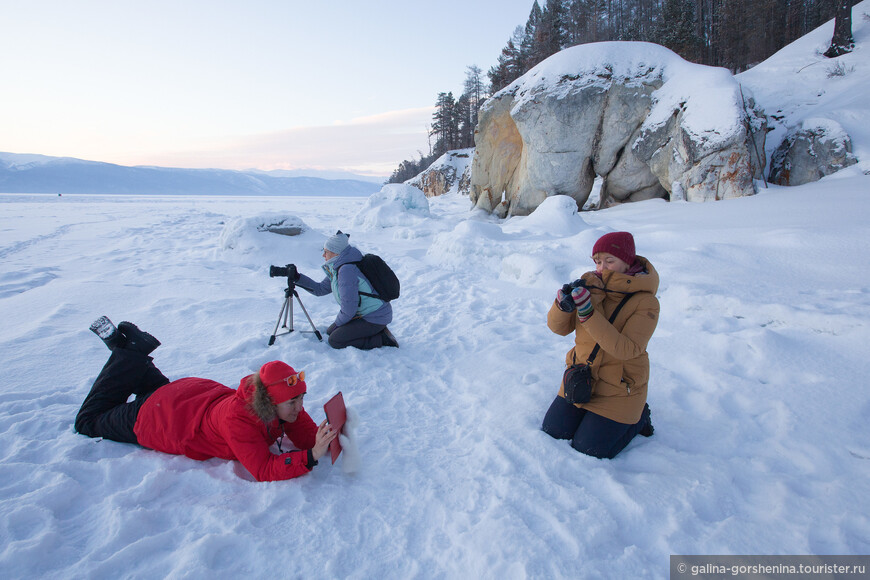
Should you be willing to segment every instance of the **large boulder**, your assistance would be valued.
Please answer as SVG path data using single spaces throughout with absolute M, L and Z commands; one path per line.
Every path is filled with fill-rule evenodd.
M 766 119 L 749 94 L 744 95 L 728 70 L 689 63 L 667 49 L 650 43 L 610 42 L 575 46 L 550 57 L 484 103 L 479 116 L 471 180 L 471 201 L 478 207 L 502 216 L 530 214 L 547 196 L 570 195 L 582 209 L 597 176 L 603 178 L 599 206 L 667 196 L 674 190 L 690 202 L 738 197 L 755 194 L 754 178 L 762 177 Z
M 852 153 L 852 145 L 850 137 L 837 122 L 829 119 L 811 118 L 803 121 L 790 129 L 771 157 L 770 182 L 780 185 L 799 185 L 819 180 L 825 176 L 856 163 L 857 159 Z

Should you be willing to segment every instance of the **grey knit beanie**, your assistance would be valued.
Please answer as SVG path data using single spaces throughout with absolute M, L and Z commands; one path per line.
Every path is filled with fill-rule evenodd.
M 344 234 L 339 230 L 332 236 L 327 239 L 324 245 L 324 249 L 339 255 L 349 244 L 348 237 L 349 239 L 349 234 Z

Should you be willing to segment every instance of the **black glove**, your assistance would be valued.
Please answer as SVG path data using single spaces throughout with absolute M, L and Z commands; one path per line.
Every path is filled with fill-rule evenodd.
M 328 335 L 329 335 L 336 329 L 336 325 L 334 322 L 327 328 L 326 333 Z

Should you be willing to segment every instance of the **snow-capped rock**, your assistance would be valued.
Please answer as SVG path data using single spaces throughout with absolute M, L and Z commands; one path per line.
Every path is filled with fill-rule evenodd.
M 764 164 L 763 157 L 766 120 L 727 70 L 688 63 L 667 48 L 648 43 L 628 42 L 603 42 L 572 47 L 553 55 L 488 100 L 481 109 L 472 173 L 471 198 L 477 207 L 502 215 L 527 215 L 547 197 L 561 194 L 571 196 L 582 208 L 597 175 L 603 177 L 601 205 L 667 196 L 676 181 L 689 201 L 739 197 L 755 194 L 754 176 L 760 178 Z

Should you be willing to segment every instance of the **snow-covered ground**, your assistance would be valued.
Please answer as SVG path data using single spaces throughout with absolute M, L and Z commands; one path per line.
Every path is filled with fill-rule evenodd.
M 6 378 L 0 392 L 0 574 L 4 577 L 331 577 L 520 578 L 666 576 L 670 553 L 859 554 L 870 552 L 870 392 L 866 387 L 870 333 L 870 260 L 866 251 L 869 177 L 849 170 L 812 186 L 770 189 L 754 197 L 706 204 L 643 202 L 581 215 L 554 197 L 529 217 L 499 222 L 468 209 L 468 200 L 456 194 L 432 200 L 428 218 L 410 212 L 405 225 L 356 230 L 352 223 L 362 199 L 0 196 L 2 359 Z M 320 421 L 323 403 L 339 389 L 361 417 L 358 439 L 363 466 L 355 476 L 324 462 L 305 478 L 277 483 L 254 483 L 238 476 L 238 464 L 219 460 L 200 462 L 75 434 L 71 420 L 108 353 L 86 326 L 100 314 L 135 321 L 164 341 L 155 360 L 169 377 L 204 376 L 232 386 L 267 360 L 282 359 L 306 371 L 310 388 L 306 407 Z M 652 364 L 650 398 L 656 434 L 633 443 L 612 462 L 585 457 L 539 431 L 540 420 L 558 388 L 564 354 L 572 342 L 549 332 L 544 319 L 557 287 L 591 267 L 588 253 L 598 235 L 628 229 L 661 273 L 662 320 L 649 346 Z M 297 263 L 303 272 L 318 273 L 320 244 L 336 227 L 352 231 L 351 241 L 388 259 L 404 282 L 393 326 L 401 349 L 335 351 L 317 341 L 297 306 L 294 331 L 267 347 L 283 298 L 283 281 L 268 277 L 269 264 Z M 313 230 L 296 239 L 235 227 L 240 217 L 277 213 L 300 216 Z M 335 302 L 301 293 L 303 303 L 322 332 L 336 313 Z
M 852 134 L 860 163 L 809 186 L 764 188 L 754 197 L 700 204 L 652 200 L 579 215 L 563 197 L 552 197 L 530 216 L 501 220 L 470 210 L 467 198 L 454 194 L 426 201 L 397 185 L 371 198 L 281 198 L 0 195 L 0 358 L 5 377 L 0 393 L 0 578 L 302 578 L 668 578 L 670 554 L 869 554 L 870 545 L 870 398 L 867 347 L 870 342 L 870 178 L 866 164 L 868 104 L 831 97 L 837 81 L 868 88 L 867 64 L 855 58 L 849 75 L 825 80 L 828 108 L 811 110 L 814 117 L 835 115 Z M 100 314 L 136 322 L 163 341 L 154 358 L 168 377 L 203 376 L 233 386 L 267 360 L 282 359 L 307 373 L 306 408 L 319 422 L 323 403 L 339 389 L 361 418 L 357 434 L 362 466 L 354 475 L 324 461 L 310 475 L 286 482 L 251 483 L 236 462 L 192 460 L 74 434 L 72 419 L 109 352 L 86 326 Z M 559 286 L 591 268 L 590 249 L 600 234 L 627 229 L 661 274 L 661 320 L 650 343 L 653 437 L 636 439 L 614 461 L 592 459 L 539 431 L 540 421 L 557 390 L 570 337 L 558 337 L 546 328 L 546 313 Z M 402 279 L 402 297 L 393 304 L 399 349 L 334 351 L 314 337 L 297 306 L 294 332 L 267 346 L 283 300 L 283 280 L 268 277 L 269 265 L 297 264 L 304 273 L 319 274 L 322 240 L 339 228 L 351 232 L 352 244 L 385 257 Z M 256 230 L 260 218 L 297 216 L 311 229 L 295 239 Z M 322 331 L 336 315 L 335 301 L 301 293 L 303 303 Z M 797 87 L 783 109 L 798 120 L 813 86 Z M 857 56 L 866 44 L 866 1 L 854 8 Z M 742 79 L 768 109 L 777 92 Z M 783 87 L 797 68 L 780 67 L 764 80 Z

